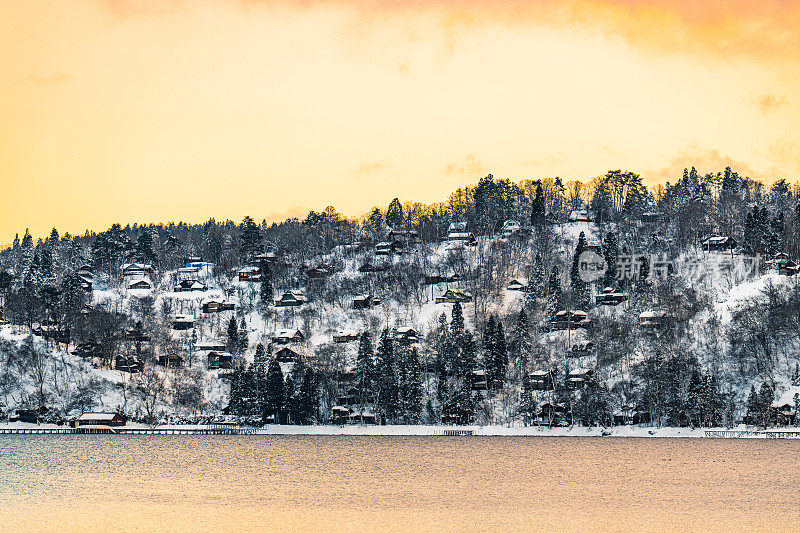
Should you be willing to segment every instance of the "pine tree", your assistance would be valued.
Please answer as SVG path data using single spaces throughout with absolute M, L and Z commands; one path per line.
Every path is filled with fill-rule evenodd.
M 238 350 L 240 345 L 239 334 L 239 329 L 235 317 L 231 317 L 227 329 L 227 336 L 228 340 L 227 345 L 227 350 L 231 353 L 238 354 Z
M 587 284 L 580 278 L 579 271 L 579 259 L 581 254 L 587 249 L 587 245 L 585 233 L 581 231 L 575 250 L 570 277 L 572 290 L 578 303 L 581 304 L 585 303 L 588 297 Z
M 242 318 L 240 325 L 238 329 L 237 338 L 238 341 L 237 346 L 237 353 L 241 355 L 245 354 L 249 346 L 249 337 L 246 325 L 244 318 Z
M 520 312 L 515 323 L 511 336 L 510 343 L 511 352 L 513 356 L 514 377 L 518 380 L 522 378 L 527 370 L 528 363 L 532 347 L 530 336 L 530 328 L 527 315 L 523 308 Z
M 373 395 L 374 385 L 374 350 L 370 333 L 366 330 L 360 337 L 358 354 L 356 362 L 356 376 L 359 399 L 362 406 L 367 403 L 371 403 Z
M 262 275 L 260 282 L 260 293 L 262 310 L 265 310 L 271 306 L 273 302 L 274 292 L 272 281 L 272 275 L 268 263 L 264 262 L 261 266 Z
M 460 303 L 456 301 L 453 305 L 450 328 L 451 335 L 454 337 L 460 336 L 459 335 L 464 332 L 464 324 L 463 311 Z
M 240 231 L 239 237 L 240 241 L 240 248 L 242 255 L 249 257 L 258 253 L 261 249 L 261 235 L 260 230 L 251 217 L 245 216 L 239 227 Z
M 377 380 L 377 406 L 387 420 L 392 421 L 396 420 L 399 408 L 398 402 L 399 394 L 393 343 L 388 331 L 384 330 L 378 343 L 375 359 L 375 373 Z
M 422 405 L 421 406 L 422 395 L 421 368 L 418 354 L 416 348 L 403 347 L 399 349 L 397 360 L 398 364 L 399 386 L 399 409 L 404 423 L 411 423 L 418 422 Z
M 403 226 L 404 219 L 403 210 L 398 198 L 394 198 L 389 204 L 386 215 L 386 225 L 397 230 Z
M 541 180 L 537 180 L 534 198 L 532 199 L 531 224 L 533 227 L 538 228 L 545 224 L 545 202 L 543 193 Z
M 607 268 L 604 280 L 606 286 L 613 287 L 616 283 L 616 267 L 618 252 L 618 246 L 616 232 L 610 232 L 606 234 L 603 245 L 603 254 L 607 264 Z
M 266 423 L 271 416 L 275 423 L 280 423 L 282 413 L 285 403 L 285 385 L 282 371 L 279 364 L 275 358 L 271 358 L 266 375 L 265 385 L 264 389 L 261 393 L 262 420 Z

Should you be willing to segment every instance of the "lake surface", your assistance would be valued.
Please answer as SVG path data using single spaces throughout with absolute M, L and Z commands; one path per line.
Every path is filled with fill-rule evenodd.
M 0 435 L 0 531 L 283 531 L 554 530 L 611 531 L 749 530 L 777 531 L 795 529 L 800 523 L 800 441 L 681 439 L 481 437 L 206 436 L 156 436 L 72 435 L 66 436 Z

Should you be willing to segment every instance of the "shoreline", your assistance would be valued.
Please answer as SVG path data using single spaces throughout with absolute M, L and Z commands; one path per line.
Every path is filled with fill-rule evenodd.
M 226 433 L 215 433 L 276 436 L 280 435 L 291 436 L 448 436 L 537 437 L 611 437 L 634 438 L 718 438 L 723 435 L 727 438 L 761 438 L 774 437 L 783 438 L 800 437 L 800 428 L 789 429 L 783 428 L 763 430 L 741 425 L 734 428 L 697 428 L 630 426 L 616 426 L 608 428 L 575 426 L 571 427 L 561 427 L 519 426 L 515 427 L 495 426 L 388 425 L 384 426 L 358 425 L 337 426 L 319 425 L 306 426 L 292 425 L 268 425 L 260 428 L 247 428 L 236 426 L 229 426 Z M 113 430 L 104 433 L 133 434 L 194 435 L 206 434 L 211 426 L 197 425 L 171 425 L 149 426 L 143 424 L 133 423 L 117 428 L 99 427 Z M 13 422 L 0 425 L 0 434 L 80 434 L 67 426 Z M 706 434 L 713 431 L 713 437 Z

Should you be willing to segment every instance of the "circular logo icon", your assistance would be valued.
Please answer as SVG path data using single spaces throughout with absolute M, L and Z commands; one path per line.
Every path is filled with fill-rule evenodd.
M 578 273 L 581 280 L 587 283 L 593 282 L 603 277 L 607 270 L 607 264 L 604 258 L 595 252 L 591 251 L 583 251 L 578 258 Z

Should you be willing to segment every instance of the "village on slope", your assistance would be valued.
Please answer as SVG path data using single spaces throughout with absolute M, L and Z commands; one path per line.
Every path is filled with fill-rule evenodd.
M 513 183 L 488 176 L 437 205 L 393 202 L 358 219 L 347 219 L 332 209 L 272 225 L 253 221 L 120 227 L 81 236 L 53 234 L 35 244 L 29 233 L 0 254 L 3 327 L 0 331 L 0 400 L 6 421 L 87 424 L 111 420 L 155 424 L 230 422 L 241 424 L 471 424 L 516 427 L 595 426 L 698 427 L 794 425 L 800 396 L 800 296 L 796 263 L 800 222 L 797 188 L 780 181 L 769 189 L 730 170 L 700 177 L 693 168 L 673 185 L 648 190 L 634 173 L 613 171 L 587 184 L 549 179 Z

